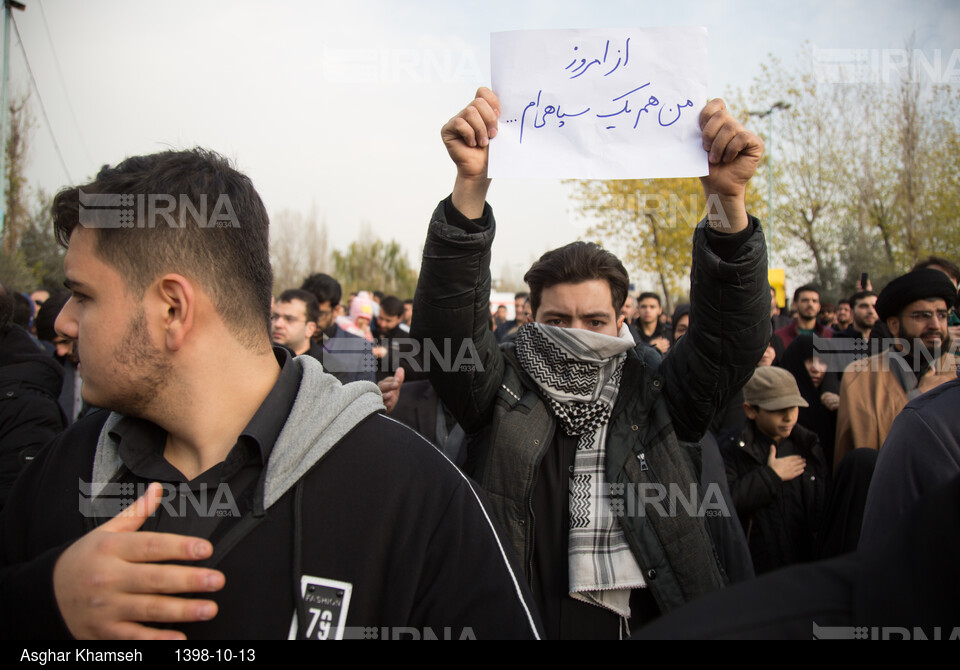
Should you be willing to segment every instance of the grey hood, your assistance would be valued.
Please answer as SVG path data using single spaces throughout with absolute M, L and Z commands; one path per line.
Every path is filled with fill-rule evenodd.
M 375 383 L 360 381 L 343 385 L 334 377 L 324 372 L 320 362 L 309 356 L 299 356 L 290 363 L 300 367 L 302 374 L 300 388 L 287 421 L 280 433 L 269 457 L 264 485 L 263 509 L 267 509 L 323 458 L 332 447 L 366 417 L 384 409 L 381 393 Z M 93 466 L 91 495 L 99 496 L 100 489 L 113 479 L 122 466 L 118 451 L 119 443 L 110 436 L 111 431 L 124 416 L 114 411 L 106 420 L 100 434 Z

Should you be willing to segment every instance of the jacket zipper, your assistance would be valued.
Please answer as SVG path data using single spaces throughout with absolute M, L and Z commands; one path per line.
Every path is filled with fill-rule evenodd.
M 543 456 L 550 447 L 554 438 L 556 425 L 554 421 L 543 444 L 539 445 L 541 448 L 534 466 L 533 477 L 527 498 L 527 508 L 530 520 L 528 531 L 529 542 L 527 543 L 529 556 L 527 560 L 527 574 L 532 580 L 533 572 L 533 560 L 535 536 L 534 534 L 536 522 L 532 507 L 534 490 L 539 475 L 539 471 Z

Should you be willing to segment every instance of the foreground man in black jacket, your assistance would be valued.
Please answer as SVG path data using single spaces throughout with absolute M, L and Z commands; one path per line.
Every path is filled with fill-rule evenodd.
M 431 366 L 431 381 L 466 431 L 477 433 L 466 467 L 487 491 L 499 519 L 520 558 L 542 614 L 548 637 L 618 637 L 657 615 L 725 585 L 725 573 L 717 554 L 727 555 L 723 542 L 739 543 L 732 514 L 712 487 L 696 492 L 701 463 L 698 442 L 718 406 L 745 383 L 766 347 L 770 329 L 766 253 L 759 222 L 746 214 L 744 192 L 763 152 L 762 141 L 730 116 L 721 100 L 711 101 L 700 114 L 704 150 L 709 152 L 710 174 L 702 180 L 709 216 L 694 233 L 690 328 L 663 363 L 655 349 L 635 345 L 619 316 L 628 288 L 627 273 L 617 258 L 594 245 L 579 242 L 545 254 L 526 275 L 535 321 L 519 331 L 515 347 L 498 348 L 489 327 L 490 251 L 496 225 L 486 200 L 488 142 L 496 133 L 500 102 L 490 90 L 481 87 L 475 100 L 442 128 L 442 138 L 458 172 L 453 192 L 434 212 L 427 237 L 415 301 L 414 337 L 450 341 L 453 352 L 469 339 L 480 361 L 454 370 Z
M 132 158 L 102 170 L 94 183 L 60 192 L 54 202 L 55 232 L 68 249 L 63 268 L 73 295 L 57 318 L 57 332 L 77 341 L 85 402 L 114 411 L 91 414 L 50 443 L 21 475 L 0 518 L 0 618 L 3 636 L 14 638 L 308 638 L 537 638 L 537 619 L 478 493 L 462 474 L 424 439 L 384 415 L 380 392 L 372 382 L 341 384 L 310 356 L 293 357 L 271 346 L 269 327 L 271 279 L 266 211 L 250 180 L 214 154 L 196 150 Z

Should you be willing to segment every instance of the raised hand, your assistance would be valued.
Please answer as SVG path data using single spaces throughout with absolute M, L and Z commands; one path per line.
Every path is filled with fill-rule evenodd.
M 702 147 L 708 152 L 709 175 L 701 178 L 701 183 L 708 200 L 707 207 L 711 223 L 716 229 L 726 232 L 737 232 L 746 226 L 747 220 L 744 196 L 747 183 L 757 170 L 764 148 L 762 139 L 750 131 L 731 115 L 722 99 L 713 99 L 702 109 L 700 116 L 700 125 L 702 132 Z M 717 203 L 722 208 L 715 212 Z
M 442 127 L 441 136 L 451 159 L 457 167 L 458 174 L 453 194 L 453 205 L 468 218 L 479 218 L 482 214 L 489 181 L 487 177 L 489 142 L 497 133 L 500 110 L 498 97 L 489 89 L 481 86 L 477 91 L 475 99 Z

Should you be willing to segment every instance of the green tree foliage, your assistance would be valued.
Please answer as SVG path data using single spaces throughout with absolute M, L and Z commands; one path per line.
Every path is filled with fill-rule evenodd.
M 851 294 L 861 272 L 870 272 L 875 288 L 908 269 L 914 262 L 933 254 L 960 261 L 960 226 L 956 225 L 960 202 L 960 91 L 955 85 L 935 83 L 936 77 L 908 41 L 896 68 L 864 62 L 862 69 L 828 70 L 810 45 L 805 45 L 792 66 L 771 59 L 756 78 L 748 102 L 738 101 L 740 108 L 767 109 L 780 100 L 791 106 L 767 119 L 750 121 L 770 146 L 768 121 L 772 121 L 774 144 L 772 157 L 775 183 L 773 229 L 773 246 L 780 261 L 790 269 L 794 286 L 813 278 L 830 298 Z M 758 179 L 767 180 L 769 164 L 763 164 Z
M 696 193 L 700 184 L 694 179 L 670 179 L 666 180 L 583 180 L 575 182 L 575 197 L 579 202 L 581 213 L 598 222 L 588 230 L 588 235 L 608 242 L 634 276 L 638 271 L 652 273 L 659 284 L 656 290 L 665 296 L 665 310 L 671 311 L 670 295 L 675 295 L 682 289 L 685 275 L 689 275 L 691 234 L 701 208 Z
M 582 180 L 573 182 L 573 197 L 578 202 L 580 213 L 596 223 L 589 229 L 588 236 L 606 242 L 621 259 L 633 278 L 638 273 L 651 273 L 658 285 L 647 287 L 664 295 L 664 311 L 672 312 L 674 299 L 688 293 L 691 258 L 691 244 L 694 228 L 706 214 L 708 206 L 717 206 L 706 202 L 699 180 L 695 178 L 671 178 L 640 180 Z M 757 196 L 752 189 L 748 193 L 748 209 L 753 210 L 757 203 Z
M 341 284 L 345 294 L 362 290 L 379 290 L 402 298 L 413 296 L 417 281 L 417 273 L 411 266 L 401 245 L 395 240 L 386 241 L 374 238 L 368 233 L 351 243 L 345 251 L 333 250 L 332 255 L 335 276 Z
M 368 224 L 361 225 L 359 236 L 345 251 L 336 250 L 330 251 L 326 223 L 319 219 L 314 208 L 307 216 L 285 209 L 271 218 L 271 259 L 274 271 L 274 291 L 277 295 L 285 289 L 299 287 L 306 276 L 315 272 L 324 272 L 333 276 L 340 282 L 345 294 L 362 290 L 379 290 L 405 298 L 414 295 L 418 275 L 411 266 L 400 244 L 392 240 L 388 242 L 376 238 Z
M 21 292 L 30 292 L 34 287 L 35 279 L 33 274 L 23 258 L 22 254 L 15 252 L 11 254 L 7 253 L 5 249 L 0 248 L 0 282 L 5 286 Z
M 66 250 L 57 243 L 53 229 L 53 221 L 51 209 L 52 198 L 41 190 L 37 194 L 30 215 L 27 219 L 20 238 L 19 252 L 32 274 L 35 286 L 50 289 L 62 287 L 65 277 L 63 270 L 63 261 Z

